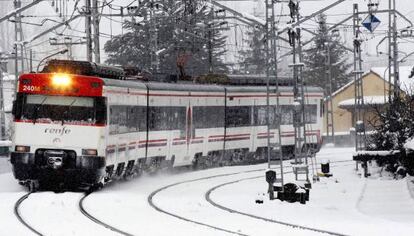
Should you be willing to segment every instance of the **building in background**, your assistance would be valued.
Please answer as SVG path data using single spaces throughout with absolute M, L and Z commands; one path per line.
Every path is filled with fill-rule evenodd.
M 333 93 L 332 97 L 333 109 L 335 144 L 338 145 L 354 145 L 354 141 L 352 132 L 355 126 L 354 112 L 355 96 L 355 85 L 353 80 Z M 362 76 L 363 83 L 364 105 L 365 116 L 364 121 L 368 135 L 373 128 L 372 124 L 376 119 L 375 107 L 388 103 L 388 93 L 389 89 L 388 76 L 388 67 L 374 67 Z M 409 78 L 413 66 L 400 66 L 400 78 L 401 90 L 406 94 L 412 95 L 414 91 L 414 78 Z M 326 124 L 326 111 L 324 114 L 324 142 L 327 143 L 332 142 L 331 138 L 326 136 L 327 129 Z

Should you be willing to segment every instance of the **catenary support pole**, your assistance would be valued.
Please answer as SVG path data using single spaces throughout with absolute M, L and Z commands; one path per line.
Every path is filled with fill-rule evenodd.
M 85 0 L 85 24 L 86 42 L 86 57 L 87 61 L 92 62 L 93 60 L 92 56 L 93 56 L 92 38 L 91 19 L 91 0 Z

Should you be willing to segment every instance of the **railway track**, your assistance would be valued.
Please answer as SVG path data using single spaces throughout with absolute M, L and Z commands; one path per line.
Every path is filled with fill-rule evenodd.
M 282 221 L 278 220 L 275 220 L 258 216 L 256 215 L 250 214 L 233 209 L 224 206 L 219 204 L 211 199 L 211 193 L 220 188 L 229 185 L 237 183 L 248 180 L 263 178 L 263 175 L 259 175 L 261 176 L 257 176 L 239 179 L 234 181 L 226 182 L 209 189 L 205 194 L 205 198 L 207 202 L 208 202 L 212 205 L 222 210 L 235 214 L 237 214 L 264 221 L 278 224 L 288 226 L 295 228 L 312 231 L 320 233 L 333 235 L 338 236 L 346 236 L 346 234 L 315 228 L 301 225 Z M 284 172 L 284 174 L 290 173 L 294 173 L 291 171 L 287 171 L 289 172 Z
M 239 174 L 241 172 L 236 172 L 238 173 L 223 174 L 212 176 L 185 181 L 183 181 L 168 185 L 158 189 L 154 191 L 148 196 L 147 200 L 150 206 L 156 210 L 160 212 L 171 216 L 187 222 L 194 223 L 200 225 L 220 231 L 232 234 L 246 236 L 248 235 L 244 234 L 243 234 L 239 232 L 229 230 L 219 227 L 194 220 L 181 216 L 165 210 L 159 207 L 155 204 L 153 199 L 155 195 L 169 188 L 182 184 L 194 182 L 209 179 L 227 176 Z
M 101 221 L 93 216 L 84 208 L 83 203 L 84 199 L 90 194 L 84 194 L 82 198 L 80 199 L 78 204 L 80 212 L 95 223 L 104 227 L 112 231 L 121 235 L 130 236 L 132 236 L 132 234 L 128 233 L 108 224 Z M 40 232 L 28 223 L 21 214 L 19 209 L 22 204 L 32 193 L 27 193 L 17 200 L 14 206 L 14 213 L 17 218 L 21 224 L 22 224 L 33 233 L 36 235 L 41 236 L 46 235 Z
M 133 236 L 133 235 L 115 227 L 108 224 L 100 220 L 93 216 L 85 210 L 84 205 L 83 207 L 83 202 L 88 195 L 89 197 L 89 194 L 86 194 L 80 199 L 79 204 L 79 208 L 82 214 L 97 224 L 102 226 L 112 231 L 122 235 L 129 236 Z
M 231 234 L 238 235 L 248 235 L 242 233 L 230 230 L 205 223 L 196 220 L 181 216 L 172 212 L 165 210 L 158 206 L 154 202 L 154 197 L 161 192 L 170 188 L 180 185 L 205 180 L 242 174 L 249 173 L 257 172 L 266 170 L 264 167 L 259 169 L 249 170 L 216 175 L 189 180 L 177 182 L 160 188 L 154 191 L 148 196 L 147 200 L 150 206 L 156 210 L 160 212 L 171 216 L 184 221 L 189 222 Z M 328 231 L 318 229 L 280 221 L 277 221 L 236 211 L 232 209 L 227 208 L 216 203 L 211 200 L 210 195 L 214 190 L 225 185 L 218 185 L 213 188 L 208 190 L 205 195 L 205 199 L 214 206 L 227 211 L 238 214 L 274 223 L 301 229 L 327 234 L 340 236 L 344 236 L 344 234 Z M 246 178 L 244 178 L 226 183 L 225 184 L 230 184 L 253 178 L 263 178 L 263 174 L 259 176 L 257 176 Z M 343 161 L 331 162 L 331 163 L 354 162 L 351 160 L 347 161 Z M 292 167 L 290 166 L 284 166 L 284 169 Z M 286 173 L 292 173 L 292 171 L 287 171 Z
M 211 179 L 242 174 L 264 171 L 265 167 L 257 169 L 221 174 L 177 182 L 160 188 L 154 191 L 148 196 L 147 201 L 151 207 L 160 212 L 182 220 L 200 225 L 223 232 L 236 235 L 246 236 L 246 234 L 201 222 L 193 219 L 184 217 L 169 211 L 163 209 L 154 203 L 154 197 L 160 192 L 178 185 Z M 261 175 L 247 178 L 243 178 L 233 181 L 218 185 L 208 190 L 205 194 L 205 200 L 214 206 L 226 211 L 270 222 L 307 230 L 334 235 L 345 235 L 339 233 L 322 230 L 275 220 L 265 218 L 258 216 L 251 215 L 232 209 L 227 208 L 216 203 L 212 200 L 210 196 L 212 192 L 221 187 L 242 181 L 255 178 L 261 178 L 264 176 Z M 128 236 L 132 236 L 132 234 L 110 225 L 96 218 L 85 209 L 84 205 L 84 201 L 90 194 L 84 194 L 79 201 L 78 205 L 81 213 L 95 223 L 118 234 Z M 20 222 L 35 235 L 43 236 L 44 234 L 40 232 L 28 223 L 21 214 L 19 209 L 24 201 L 30 197 L 31 193 L 27 193 L 17 200 L 14 206 L 14 213 Z M 283 168 L 291 168 L 291 166 L 286 166 Z M 338 161 L 341 162 L 351 162 L 349 161 Z M 335 164 L 339 162 L 331 162 Z M 290 171 L 284 173 L 290 173 Z
M 19 221 L 27 228 L 33 233 L 40 236 L 42 236 L 44 235 L 31 226 L 25 221 L 20 213 L 19 208 L 22 203 L 29 197 L 31 193 L 27 193 L 19 199 L 17 201 L 14 206 L 14 213 Z

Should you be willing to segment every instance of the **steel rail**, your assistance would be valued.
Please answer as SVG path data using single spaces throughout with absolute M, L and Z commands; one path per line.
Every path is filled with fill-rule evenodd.
M 44 235 L 38 231 L 31 226 L 25 221 L 20 213 L 19 208 L 22 203 L 28 198 L 31 193 L 27 193 L 19 199 L 18 200 L 15 204 L 14 207 L 14 213 L 18 220 L 27 228 L 32 232 L 37 235 L 42 236 Z
M 88 194 L 86 194 L 80 199 L 79 204 L 79 208 L 82 214 L 97 224 L 102 226 L 114 232 L 118 233 L 122 235 L 129 236 L 133 236 L 133 234 L 128 233 L 115 227 L 103 222 L 103 221 L 100 220 L 93 216 L 85 210 L 84 205 L 83 207 L 83 202 L 86 197 L 90 195 Z
M 154 196 L 163 191 L 172 187 L 188 183 L 211 179 L 235 175 L 249 173 L 263 171 L 267 169 L 265 168 L 243 171 L 234 172 L 204 177 L 173 183 L 157 189 L 150 194 L 147 199 L 149 205 L 157 211 L 171 216 L 181 220 L 193 223 L 231 234 L 240 235 L 246 236 L 246 234 L 226 229 L 205 223 L 181 216 L 172 212 L 165 210 L 158 206 L 154 202 Z M 354 162 L 351 160 L 344 161 L 332 162 L 330 163 L 347 162 Z M 284 166 L 284 168 L 290 168 L 293 166 Z
M 320 229 L 301 225 L 267 218 L 247 213 L 232 209 L 219 204 L 213 200 L 211 198 L 211 193 L 216 190 L 222 187 L 233 184 L 248 180 L 263 178 L 262 174 L 261 176 L 257 176 L 239 179 L 237 180 L 228 182 L 215 186 L 207 191 L 205 194 L 205 200 L 214 206 L 225 211 L 236 214 L 243 215 L 248 217 L 257 219 L 278 224 L 288 226 L 305 230 L 308 230 L 320 233 L 328 234 L 338 236 L 346 236 L 346 234 L 344 234 L 327 230 Z M 293 173 L 293 171 L 287 171 L 289 172 L 284 172 L 284 174 L 291 173 Z M 334 163 L 336 162 L 331 162 Z

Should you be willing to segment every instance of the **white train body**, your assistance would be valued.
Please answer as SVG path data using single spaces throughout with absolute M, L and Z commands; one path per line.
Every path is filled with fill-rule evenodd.
M 270 133 L 267 133 L 266 116 L 266 86 L 236 86 L 160 83 L 107 79 L 97 77 L 74 75 L 64 75 L 71 81 L 66 88 L 54 88 L 52 83 L 56 74 L 25 74 L 20 77 L 18 94 L 13 111 L 15 118 L 14 127 L 12 161 L 15 177 L 21 181 L 32 179 L 41 179 L 48 175 L 61 175 L 65 181 L 74 178 L 83 184 L 93 184 L 114 177 L 132 173 L 136 169 L 147 167 L 167 165 L 172 167 L 193 165 L 202 159 L 206 160 L 231 156 L 235 154 L 255 155 L 266 149 L 268 134 L 272 144 L 278 141 L 278 132 L 274 120 L 278 96 L 281 113 L 281 131 L 282 147 L 286 154 L 293 150 L 294 142 L 293 113 L 293 93 L 291 87 L 280 87 L 277 95 L 271 86 L 270 100 L 271 114 Z M 320 106 L 323 94 L 321 89 L 308 87 L 305 95 L 307 111 L 306 139 L 309 147 L 318 148 L 321 142 L 322 115 Z M 61 114 L 50 113 L 52 117 L 46 117 L 56 106 Z M 29 115 L 35 111 L 40 114 Z

